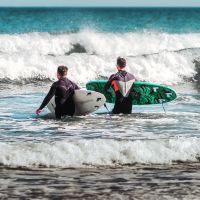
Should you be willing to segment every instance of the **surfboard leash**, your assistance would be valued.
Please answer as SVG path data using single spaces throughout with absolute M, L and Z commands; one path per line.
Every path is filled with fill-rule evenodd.
M 166 115 L 166 111 L 162 100 L 162 107 Z
M 105 102 L 104 105 L 104 106 L 108 112 L 110 119 L 111 119 L 110 111 L 109 110 Z

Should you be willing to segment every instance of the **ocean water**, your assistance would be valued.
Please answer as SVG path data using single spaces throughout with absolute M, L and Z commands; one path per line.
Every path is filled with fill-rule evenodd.
M 66 199 L 70 198 L 79 199 L 199 199 L 200 187 L 200 94 L 200 8 L 0 8 L 0 158 L 0 199 Z M 116 58 L 121 55 L 127 59 L 127 70 L 133 73 L 140 80 L 169 85 L 177 91 L 178 96 L 176 100 L 164 105 L 166 114 L 161 105 L 143 106 L 134 106 L 132 115 L 109 115 L 104 107 L 91 115 L 57 120 L 46 118 L 47 108 L 39 118 L 34 113 L 40 104 L 52 83 L 56 78 L 56 70 L 58 65 L 64 64 L 69 67 L 69 77 L 83 88 L 88 80 L 108 78 L 110 74 L 115 72 Z M 110 111 L 113 105 L 108 105 Z

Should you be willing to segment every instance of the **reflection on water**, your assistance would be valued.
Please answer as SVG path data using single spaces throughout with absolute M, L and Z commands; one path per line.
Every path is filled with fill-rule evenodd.
M 1 85 L 0 96 L 0 181 L 0 199 L 7 199 L 100 199 L 193 199 L 198 199 L 200 194 L 199 190 L 200 182 L 200 166 L 199 162 L 200 148 L 200 141 L 199 137 L 200 129 L 199 121 L 200 115 L 200 97 L 198 91 L 188 86 L 177 89 L 178 97 L 176 101 L 165 105 L 166 115 L 160 105 L 152 106 L 134 106 L 132 115 L 113 115 L 105 114 L 106 110 L 103 108 L 97 113 L 86 116 L 55 120 L 48 116 L 49 111 L 45 110 L 41 117 L 36 117 L 34 112 L 41 102 L 48 87 L 40 88 L 29 85 L 23 86 Z M 108 106 L 110 110 L 113 108 Z

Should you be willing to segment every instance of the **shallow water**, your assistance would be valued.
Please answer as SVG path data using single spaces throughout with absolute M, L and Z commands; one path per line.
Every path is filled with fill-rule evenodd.
M 178 92 L 178 97 L 176 101 L 165 105 L 166 114 L 161 105 L 151 106 L 134 106 L 132 115 L 109 115 L 104 108 L 93 114 L 86 116 L 55 120 L 48 117 L 47 110 L 39 118 L 35 116 L 34 111 L 44 96 L 49 84 L 41 88 L 34 85 L 1 85 L 0 102 L 1 113 L 0 118 L 0 161 L 1 165 L 0 192 L 1 198 L 13 198 L 46 199 L 50 198 L 61 199 L 73 198 L 78 199 L 173 199 L 198 199 L 200 182 L 199 171 L 200 140 L 199 136 L 200 130 L 199 120 L 200 114 L 200 95 L 194 83 L 175 87 Z M 8 94 L 7 89 L 13 91 Z

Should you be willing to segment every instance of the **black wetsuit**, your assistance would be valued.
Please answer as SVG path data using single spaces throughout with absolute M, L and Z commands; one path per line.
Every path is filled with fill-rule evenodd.
M 66 115 L 73 116 L 73 115 L 75 111 L 75 105 L 72 97 L 73 97 L 75 89 L 79 89 L 79 87 L 74 83 L 68 79 L 67 78 L 63 78 L 53 83 L 47 95 L 44 99 L 39 109 L 43 109 L 49 102 L 54 95 L 55 95 L 55 101 L 56 105 L 55 112 L 56 118 L 60 119 L 61 117 Z
M 135 76 L 123 70 L 124 71 L 119 71 L 115 74 L 111 75 L 105 87 L 106 92 L 112 85 L 114 89 L 116 94 L 116 99 L 114 108 L 112 111 L 113 114 L 117 114 L 121 113 L 126 114 L 130 114 L 132 111 L 132 98 L 130 92 L 133 83 L 136 79 Z

